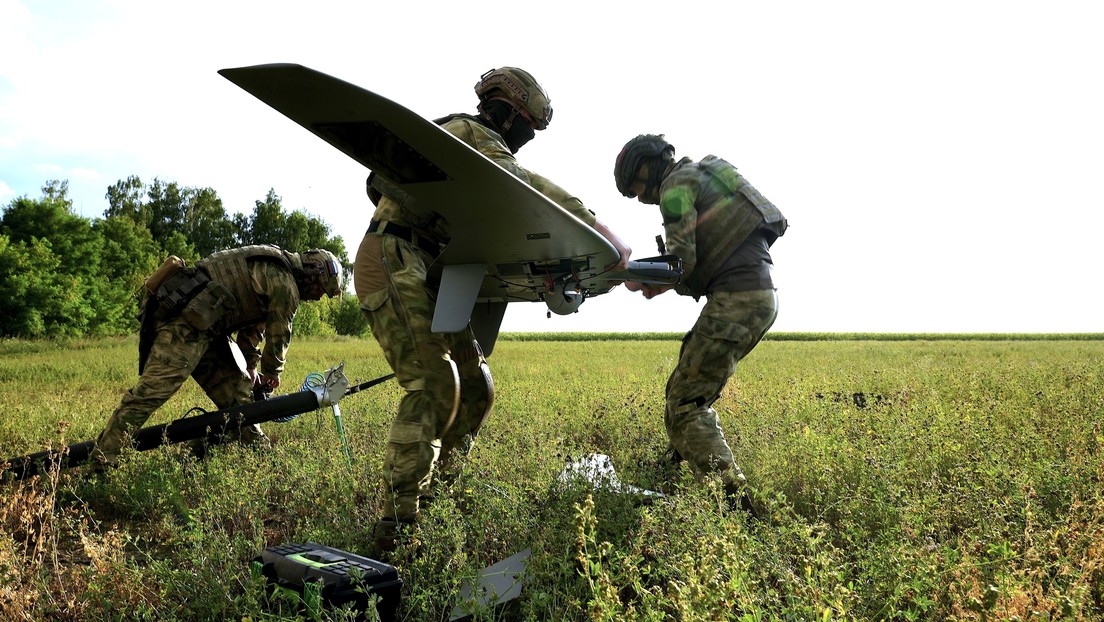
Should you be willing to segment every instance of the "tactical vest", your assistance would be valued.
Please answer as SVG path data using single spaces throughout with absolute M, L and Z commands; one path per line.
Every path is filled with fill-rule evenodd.
M 254 290 L 249 264 L 254 261 L 272 261 L 281 265 L 294 275 L 297 267 L 301 270 L 301 262 L 296 261 L 295 256 L 274 246 L 254 245 L 217 252 L 198 262 L 196 266 L 208 274 L 212 281 L 207 288 L 222 288 L 228 301 L 236 301 L 236 305 L 231 304 L 224 307 L 219 323 L 225 330 L 231 331 L 264 320 L 265 312 L 257 295 Z
M 745 180 L 731 164 L 711 154 L 698 163 L 688 165 L 696 168 L 701 176 L 701 186 L 695 205 L 699 224 L 695 231 L 697 255 L 696 264 L 690 276 L 681 286 L 694 295 L 704 294 L 712 278 L 725 262 L 754 231 L 761 228 L 768 230 L 775 238 L 783 235 L 787 227 L 787 222 L 781 211 Z

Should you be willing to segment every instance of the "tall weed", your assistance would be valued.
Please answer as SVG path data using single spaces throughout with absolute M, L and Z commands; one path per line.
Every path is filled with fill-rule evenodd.
M 476 613 L 477 620 L 1088 620 L 1104 618 L 1104 393 L 1104 342 L 1092 340 L 767 340 L 744 360 L 716 405 L 734 453 L 768 517 L 760 522 L 728 509 L 717 483 L 664 463 L 663 387 L 679 349 L 678 339 L 544 341 L 502 339 L 491 358 L 497 390 L 495 407 L 459 477 L 440 487 L 419 524 L 391 558 L 404 580 L 401 620 L 448 619 L 463 584 L 484 567 L 526 548 L 531 550 L 522 597 L 511 606 Z M 295 602 L 273 598 L 250 573 L 250 561 L 266 546 L 310 540 L 367 555 L 383 498 L 378 474 L 390 422 L 403 390 L 391 381 L 340 402 L 352 464 L 347 463 L 330 409 L 263 426 L 276 444 L 266 452 L 225 445 L 200 462 L 179 446 L 125 454 L 120 468 L 97 476 L 80 467 L 17 482 L 0 475 L 0 620 L 234 620 L 295 619 L 303 613 Z M 73 343 L 1 342 L 0 351 L 0 458 L 94 438 L 135 377 L 136 341 L 132 338 Z M 298 379 L 342 362 L 354 384 L 382 376 L 389 371 L 373 341 L 341 336 L 318 336 L 293 342 L 281 392 L 294 391 Z M 668 494 L 646 498 L 559 479 L 565 463 L 590 453 L 608 454 L 624 483 Z M 192 382 L 148 421 L 158 425 L 212 404 Z M 351 619 L 352 612 L 324 609 L 323 620 Z

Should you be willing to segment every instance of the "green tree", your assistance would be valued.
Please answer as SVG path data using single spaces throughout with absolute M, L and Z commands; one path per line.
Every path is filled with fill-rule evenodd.
M 104 279 L 108 286 L 103 294 L 107 304 L 98 310 L 99 320 L 105 328 L 111 327 L 112 332 L 130 332 L 137 328 L 136 314 L 140 298 L 140 289 L 146 277 L 154 271 L 163 259 L 162 249 L 154 242 L 149 231 L 125 217 L 110 217 L 93 222 L 93 229 L 105 240 L 101 264 Z
M 358 298 L 354 295 L 347 294 L 338 298 L 332 299 L 324 299 L 329 305 L 329 313 L 328 320 L 338 334 L 343 335 L 365 337 L 371 334 L 369 325 L 360 308 Z
M 235 246 L 235 233 L 232 220 L 228 216 L 221 200 L 212 188 L 203 188 L 189 192 L 185 206 L 184 221 L 184 233 L 199 256 L 204 257 L 214 252 Z
M 157 179 L 147 186 L 135 175 L 109 186 L 106 196 L 109 204 L 102 219 L 92 220 L 76 214 L 68 196 L 68 181 L 47 180 L 40 199 L 20 197 L 5 206 L 0 214 L 0 336 L 23 336 L 117 334 L 134 330 L 142 282 L 171 253 L 193 262 L 213 252 L 240 244 L 267 243 L 298 252 L 313 248 L 327 248 L 343 261 L 347 278 L 351 271 L 342 237 L 330 237 L 329 225 L 301 210 L 285 215 L 280 197 L 270 189 L 264 201 L 257 201 L 253 214 L 228 216 L 217 193 L 211 188 L 189 188 Z M 314 331 L 333 331 L 334 306 L 321 306 L 312 310 L 319 326 Z M 342 330 L 358 331 L 356 320 L 343 309 Z M 310 325 L 312 317 L 310 312 L 303 319 Z
M 185 233 L 184 215 L 186 210 L 187 196 L 187 190 L 181 187 L 175 182 L 164 182 L 155 177 L 153 181 L 146 189 L 151 218 L 148 226 L 153 239 L 159 241 L 166 240 L 173 233 Z
M 304 301 L 299 307 L 294 319 L 294 327 L 296 336 L 332 336 L 336 334 L 335 328 L 324 320 L 325 306 L 318 301 Z
M 79 293 L 81 289 L 79 279 L 61 272 L 59 259 L 45 240 L 36 238 L 26 242 L 14 242 L 6 235 L 0 233 L 0 336 L 18 337 L 74 336 L 86 334 L 93 320 L 94 312 Z
M 93 231 L 89 220 L 74 213 L 72 203 L 68 196 L 68 181 L 49 180 L 42 189 L 43 197 L 35 201 L 25 196 L 17 198 L 6 208 L 0 221 L 0 232 L 6 235 L 14 242 L 30 243 L 34 239 L 45 240 L 60 263 L 59 270 L 64 273 L 82 276 L 99 276 L 102 239 Z
M 283 228 L 285 245 L 290 249 L 305 250 L 315 247 L 310 244 L 309 219 L 306 214 L 300 211 L 296 211 L 286 216 Z
M 103 273 L 102 260 L 104 240 L 93 228 L 90 220 L 74 213 L 68 194 L 68 182 L 49 180 L 42 190 L 42 198 L 33 200 L 25 196 L 16 199 L 6 207 L 0 222 L 0 231 L 12 245 L 8 249 L 27 284 L 8 283 L 8 291 L 25 297 L 17 299 L 26 312 L 17 320 L 20 333 L 36 334 L 39 329 L 55 334 L 102 334 L 117 331 L 122 310 L 110 276 Z M 22 259 L 39 262 L 21 265 L 14 259 L 17 255 Z M 55 291 L 59 286 L 65 291 Z
M 239 246 L 251 244 L 250 238 L 251 234 L 251 221 L 249 216 L 240 212 L 236 212 L 231 218 L 235 242 L 234 246 Z
M 244 244 L 272 244 L 294 252 L 300 252 L 314 248 L 323 248 L 332 252 L 342 261 L 346 277 L 352 273 L 342 236 L 330 236 L 331 228 L 325 222 L 300 210 L 287 214 L 284 210 L 281 197 L 275 193 L 275 189 L 270 189 L 263 200 L 256 201 L 253 213 L 248 217 L 234 217 L 240 229 L 239 243 Z
M 275 193 L 274 189 L 270 189 L 264 199 L 255 202 L 254 211 L 247 221 L 247 226 L 242 232 L 242 244 L 272 244 L 294 250 L 283 243 L 285 238 L 284 225 L 286 218 L 283 212 L 282 199 Z
M 146 191 L 144 185 L 138 176 L 130 176 L 125 180 L 121 180 L 109 187 L 105 196 L 108 202 L 108 207 L 103 214 L 105 218 L 118 217 L 126 218 L 143 228 L 149 230 L 152 217 L 151 210 L 144 199 Z
M 186 259 L 203 257 L 213 252 L 235 246 L 235 223 L 227 214 L 221 200 L 213 189 L 184 187 L 174 182 L 166 182 L 156 178 L 147 186 L 136 176 L 131 176 L 108 188 L 106 197 L 110 205 L 104 213 L 105 218 L 123 217 L 146 229 L 165 254 L 174 254 Z

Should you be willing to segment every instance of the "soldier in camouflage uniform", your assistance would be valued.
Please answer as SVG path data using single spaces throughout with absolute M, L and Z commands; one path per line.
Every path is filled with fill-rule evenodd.
M 189 376 L 195 379 L 219 409 L 251 402 L 253 386 L 278 387 L 292 333 L 292 322 L 301 300 L 314 300 L 341 295 L 344 286 L 341 264 L 331 252 L 317 248 L 298 255 L 272 246 L 248 246 L 214 253 L 190 268 L 168 261 L 156 284 L 149 282 L 141 317 L 143 326 L 139 350 L 139 383 L 126 393 L 96 441 L 93 457 L 101 467 L 114 464 L 129 435 L 140 429 L 155 410 L 176 393 Z M 247 444 L 269 442 L 258 424 L 241 428 L 228 436 Z
M 776 319 L 777 299 L 771 275 L 772 262 L 769 250 L 774 241 L 785 232 L 788 223 L 779 210 L 757 191 L 728 163 L 712 154 L 695 163 L 688 157 L 675 161 L 674 148 L 660 135 L 641 135 L 627 142 L 615 161 L 615 179 L 618 190 L 627 197 L 660 207 L 666 239 L 666 251 L 683 258 L 684 275 L 675 292 L 707 300 L 694 327 L 684 337 L 678 362 L 666 385 L 665 425 L 670 441 L 669 456 L 675 461 L 688 460 L 698 473 L 717 473 L 732 499 L 754 514 L 750 500 L 742 489 L 745 479 L 726 441 L 716 411 L 712 408 L 739 361 L 755 347 Z M 628 289 L 641 292 L 649 299 L 673 287 L 626 282 Z
M 390 430 L 383 466 L 386 499 L 382 517 L 375 533 L 380 552 L 392 548 L 400 525 L 415 522 L 421 500 L 428 497 L 435 464 L 439 475 L 447 477 L 458 456 L 466 455 L 492 406 L 495 391 L 489 367 L 470 327 L 456 334 L 431 333 L 431 322 L 437 294 L 436 285 L 427 282 L 427 269 L 451 238 L 450 225 L 439 214 L 419 206 L 394 185 L 375 175 L 369 178 L 368 194 L 378 206 L 359 248 L 354 269 L 355 287 L 362 311 L 405 392 Z M 478 115 L 456 114 L 435 121 L 442 127 L 560 205 L 606 237 L 618 249 L 623 270 L 632 251 L 579 200 L 545 178 L 520 166 L 513 155 L 550 122 L 552 111 L 548 95 L 529 73 L 510 66 L 485 72 L 474 88 L 479 99 Z

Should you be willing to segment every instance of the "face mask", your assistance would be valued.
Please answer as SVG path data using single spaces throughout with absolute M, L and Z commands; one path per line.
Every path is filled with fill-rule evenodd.
M 519 114 L 514 120 L 504 137 L 505 142 L 510 149 L 511 153 L 515 153 L 525 144 L 535 137 L 535 132 L 532 126 Z
M 535 137 L 535 131 L 520 113 L 516 111 L 512 105 L 502 100 L 494 99 L 483 103 L 483 111 L 493 126 L 502 136 L 511 153 L 516 153 L 522 146 Z M 504 131 L 500 128 L 513 116 L 510 127 Z

